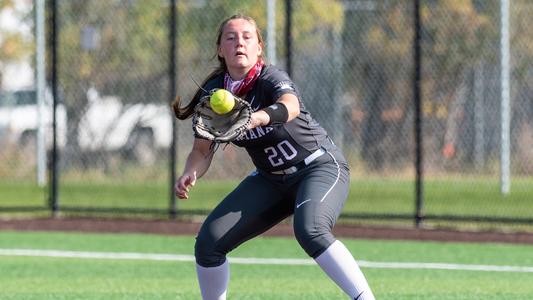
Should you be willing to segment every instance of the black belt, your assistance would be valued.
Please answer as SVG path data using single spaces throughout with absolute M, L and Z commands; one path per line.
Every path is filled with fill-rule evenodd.
M 297 164 L 286 169 L 275 171 L 270 171 L 271 174 L 281 175 L 286 174 L 284 175 L 292 174 L 296 172 L 304 167 L 308 165 L 317 158 L 327 152 L 324 149 L 320 148 L 311 154 L 302 161 Z

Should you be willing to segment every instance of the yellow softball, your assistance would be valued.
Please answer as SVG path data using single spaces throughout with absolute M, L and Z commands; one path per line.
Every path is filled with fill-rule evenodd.
M 210 104 L 212 109 L 218 114 L 225 114 L 232 110 L 235 104 L 235 100 L 232 94 L 228 91 L 224 89 L 219 89 L 213 93 L 210 98 Z

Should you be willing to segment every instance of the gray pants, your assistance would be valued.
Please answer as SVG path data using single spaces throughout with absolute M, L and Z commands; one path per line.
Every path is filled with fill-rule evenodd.
M 341 153 L 333 148 L 297 172 L 289 175 L 274 175 L 263 171 L 254 172 L 243 180 L 210 214 L 204 222 L 197 237 L 195 247 L 196 262 L 202 267 L 215 267 L 224 263 L 226 259 L 226 254 L 244 242 L 266 231 L 287 217 L 293 214 L 293 226 L 296 239 L 309 256 L 315 258 L 328 248 L 335 240 L 331 231 L 343 207 L 347 197 L 349 188 L 349 171 L 347 163 Z

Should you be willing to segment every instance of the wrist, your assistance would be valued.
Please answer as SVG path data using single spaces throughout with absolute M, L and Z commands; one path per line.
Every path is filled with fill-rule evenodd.
M 288 121 L 289 115 L 287 106 L 283 103 L 281 102 L 277 102 L 273 104 L 263 109 L 263 110 L 268 116 L 268 121 L 266 125 L 280 125 L 285 123 Z

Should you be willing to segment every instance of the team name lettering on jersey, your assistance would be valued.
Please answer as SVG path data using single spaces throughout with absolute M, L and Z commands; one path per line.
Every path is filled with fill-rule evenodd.
M 259 138 L 264 136 L 273 130 L 273 128 L 269 126 L 264 126 L 266 127 L 257 127 L 249 130 L 244 133 L 246 134 L 235 140 L 238 141 L 247 140 L 251 140 Z

